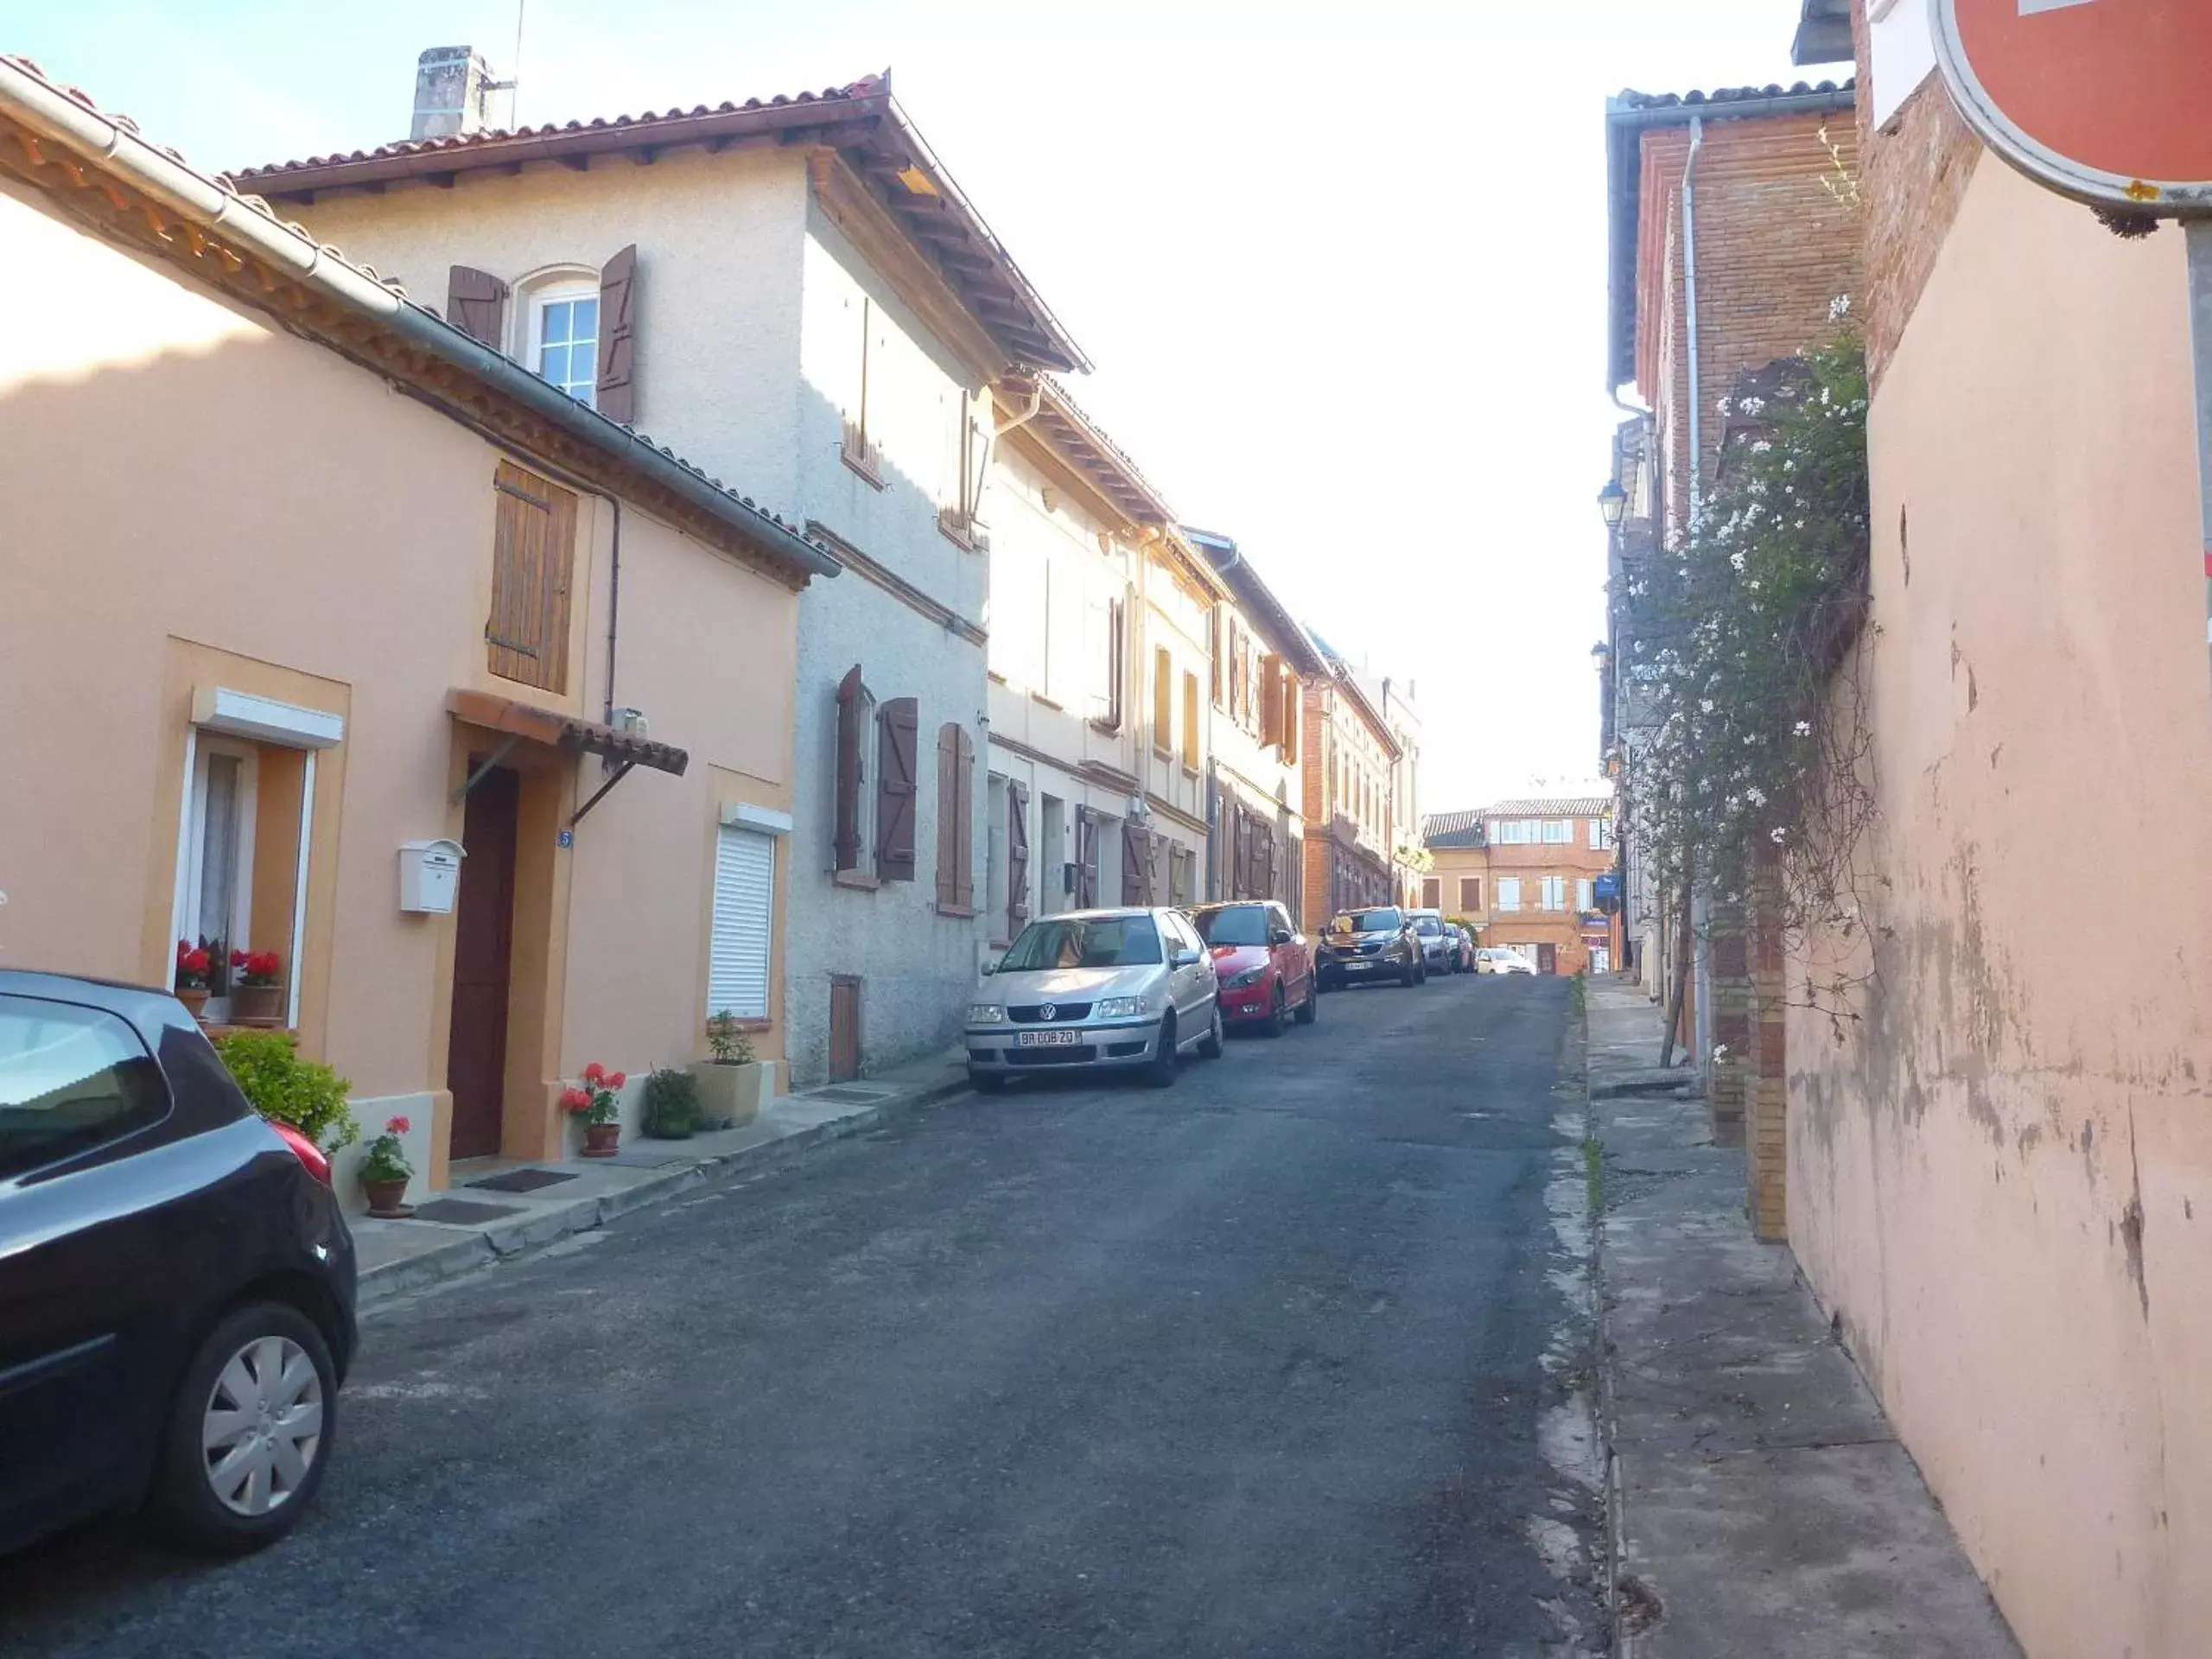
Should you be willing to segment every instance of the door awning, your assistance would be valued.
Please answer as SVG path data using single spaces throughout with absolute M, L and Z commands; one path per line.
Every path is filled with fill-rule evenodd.
M 452 718 L 503 735 L 505 741 L 461 788 L 462 798 L 518 743 L 530 742 L 568 753 L 597 754 L 613 769 L 606 782 L 568 819 L 570 830 L 629 772 L 639 766 L 679 776 L 688 768 L 687 751 L 619 728 L 474 689 L 451 688 L 445 704 Z

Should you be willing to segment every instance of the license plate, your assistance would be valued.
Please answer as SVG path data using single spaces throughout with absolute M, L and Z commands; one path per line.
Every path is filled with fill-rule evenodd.
M 1015 1047 L 1072 1046 L 1077 1044 L 1080 1033 L 1073 1030 L 1021 1031 L 1015 1034 Z

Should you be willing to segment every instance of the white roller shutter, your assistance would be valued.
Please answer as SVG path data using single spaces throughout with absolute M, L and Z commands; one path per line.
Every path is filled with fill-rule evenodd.
M 775 838 L 753 830 L 727 824 L 719 828 L 713 906 L 713 925 L 706 1014 L 709 1018 L 726 1009 L 741 1019 L 767 1017 Z

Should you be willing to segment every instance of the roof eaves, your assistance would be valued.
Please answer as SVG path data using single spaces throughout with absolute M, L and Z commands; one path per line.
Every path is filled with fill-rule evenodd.
M 1185 524 L 1181 532 L 1201 550 L 1236 597 L 1259 613 L 1263 624 L 1262 636 L 1303 675 L 1318 675 L 1328 671 L 1328 664 L 1307 632 L 1299 625 L 1232 538 Z

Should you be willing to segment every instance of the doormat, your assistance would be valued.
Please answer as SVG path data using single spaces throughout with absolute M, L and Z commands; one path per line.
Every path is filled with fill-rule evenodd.
M 505 1172 L 496 1175 L 468 1182 L 467 1185 L 472 1188 L 515 1193 L 524 1193 L 575 1179 L 575 1173 L 531 1167 Z
M 891 1090 L 849 1087 L 840 1085 L 807 1091 L 804 1098 L 844 1103 L 861 1103 L 876 1102 L 888 1097 L 897 1091 Z
M 523 1213 L 519 1207 L 493 1205 L 452 1198 L 439 1198 L 416 1206 L 412 1219 L 459 1225 L 475 1225 Z

